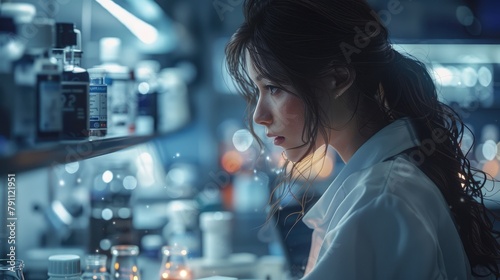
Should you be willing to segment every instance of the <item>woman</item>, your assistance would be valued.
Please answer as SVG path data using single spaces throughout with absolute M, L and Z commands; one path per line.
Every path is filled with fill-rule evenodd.
M 481 191 L 487 177 L 483 172 L 474 170 L 460 147 L 464 126 L 459 116 L 449 107 L 438 101 L 435 86 L 423 64 L 392 49 L 388 39 L 388 33 L 377 14 L 362 0 L 247 0 L 244 6 L 245 19 L 226 47 L 228 68 L 250 106 L 249 126 L 253 132 L 253 122 L 265 127 L 267 136 L 284 149 L 288 161 L 284 168 L 282 185 L 289 186 L 296 182 L 297 174 L 309 174 L 303 170 L 313 153 L 328 144 L 336 150 L 346 165 L 321 197 L 303 217 L 303 222 L 313 230 L 311 249 L 304 279 L 470 279 L 474 276 L 485 275 L 499 277 L 498 261 L 500 249 L 489 211 L 485 208 Z M 308 178 L 303 187 L 309 187 L 315 178 Z M 392 1 L 391 6 L 396 11 L 398 2 Z

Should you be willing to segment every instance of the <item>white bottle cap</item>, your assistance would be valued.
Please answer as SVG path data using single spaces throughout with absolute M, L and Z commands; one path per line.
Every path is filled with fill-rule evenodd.
M 94 67 L 96 68 L 91 68 L 87 69 L 87 71 L 91 79 L 96 78 L 103 78 L 106 74 L 106 69 L 102 68 Z
M 5 16 L 12 17 L 16 24 L 26 24 L 32 21 L 36 14 L 36 8 L 33 4 L 25 3 L 12 3 L 9 2 L 0 4 L 0 15 Z
M 59 277 L 64 276 L 76 276 L 81 274 L 80 261 L 80 257 L 77 255 L 54 255 L 49 257 L 48 276 L 57 276 Z
M 216 212 L 205 212 L 200 214 L 200 226 L 203 231 L 227 232 L 231 231 L 231 226 L 233 215 L 231 212 L 223 211 L 218 211 Z

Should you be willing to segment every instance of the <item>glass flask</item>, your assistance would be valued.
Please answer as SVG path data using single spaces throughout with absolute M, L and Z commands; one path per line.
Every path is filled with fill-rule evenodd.
M 98 254 L 94 254 L 92 255 L 87 255 L 84 260 L 85 262 L 84 272 L 82 275 L 82 280 L 109 280 L 112 278 L 108 272 L 106 267 L 107 257 L 106 255 Z
M 138 246 L 132 245 L 116 245 L 111 247 L 112 260 L 111 263 L 111 279 L 118 280 L 139 280 L 141 279 L 139 270 L 137 265 L 139 250 Z
M 163 256 L 162 258 L 162 262 L 159 273 L 159 280 L 193 280 L 192 272 L 189 268 L 187 264 L 187 251 L 184 247 L 177 245 L 173 245 L 171 246 L 163 246 L 161 251 Z
M 23 274 L 24 262 L 20 260 L 0 259 L 0 279 L 3 280 L 23 280 L 25 279 Z

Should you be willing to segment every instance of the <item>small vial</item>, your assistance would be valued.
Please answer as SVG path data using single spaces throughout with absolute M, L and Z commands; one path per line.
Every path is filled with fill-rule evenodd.
M 54 255 L 49 257 L 49 261 L 48 272 L 49 280 L 81 280 L 80 256 L 76 255 Z
M 82 275 L 82 280 L 109 280 L 111 279 L 110 275 L 107 271 L 106 265 L 107 259 L 107 255 L 96 254 L 94 255 L 87 255 L 85 258 L 85 265 L 84 272 Z
M 101 68 L 91 68 L 87 70 L 89 74 L 90 79 L 89 94 L 89 136 L 100 137 L 104 137 L 107 133 L 107 86 L 105 83 L 105 70 Z

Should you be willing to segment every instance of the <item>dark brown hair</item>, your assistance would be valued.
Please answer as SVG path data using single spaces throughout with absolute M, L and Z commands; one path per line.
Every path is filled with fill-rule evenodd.
M 248 52 L 257 71 L 266 78 L 279 84 L 291 85 L 305 104 L 305 115 L 306 125 L 303 132 L 303 138 L 314 144 L 316 137 L 324 137 L 327 142 L 328 117 L 328 110 L 322 104 L 325 92 L 318 87 L 319 81 L 338 69 L 346 69 L 354 74 L 353 91 L 357 94 L 350 105 L 362 121 L 359 126 L 374 125 L 379 127 L 401 118 L 410 117 L 418 130 L 420 140 L 441 139 L 432 142 L 433 148 L 431 153 L 424 147 L 420 146 L 418 166 L 438 187 L 448 203 L 470 263 L 472 267 L 486 267 L 489 273 L 498 277 L 500 273 L 496 262 L 500 259 L 500 246 L 496 239 L 499 234 L 493 227 L 493 214 L 485 207 L 482 189 L 488 177 L 484 172 L 474 169 L 460 146 L 465 126 L 459 115 L 450 107 L 438 100 L 435 85 L 424 64 L 417 60 L 393 50 L 388 39 L 388 31 L 376 14 L 364 0 L 246 0 L 244 6 L 245 21 L 234 34 L 226 47 L 228 69 L 248 104 L 248 125 L 253 133 L 252 115 L 258 98 L 257 90 L 248 76 L 245 57 Z M 284 168 L 292 164 L 292 169 L 281 178 L 285 185 L 293 181 L 293 163 L 287 163 Z M 309 152 L 317 148 L 310 144 Z M 309 187 L 311 182 L 304 184 Z

